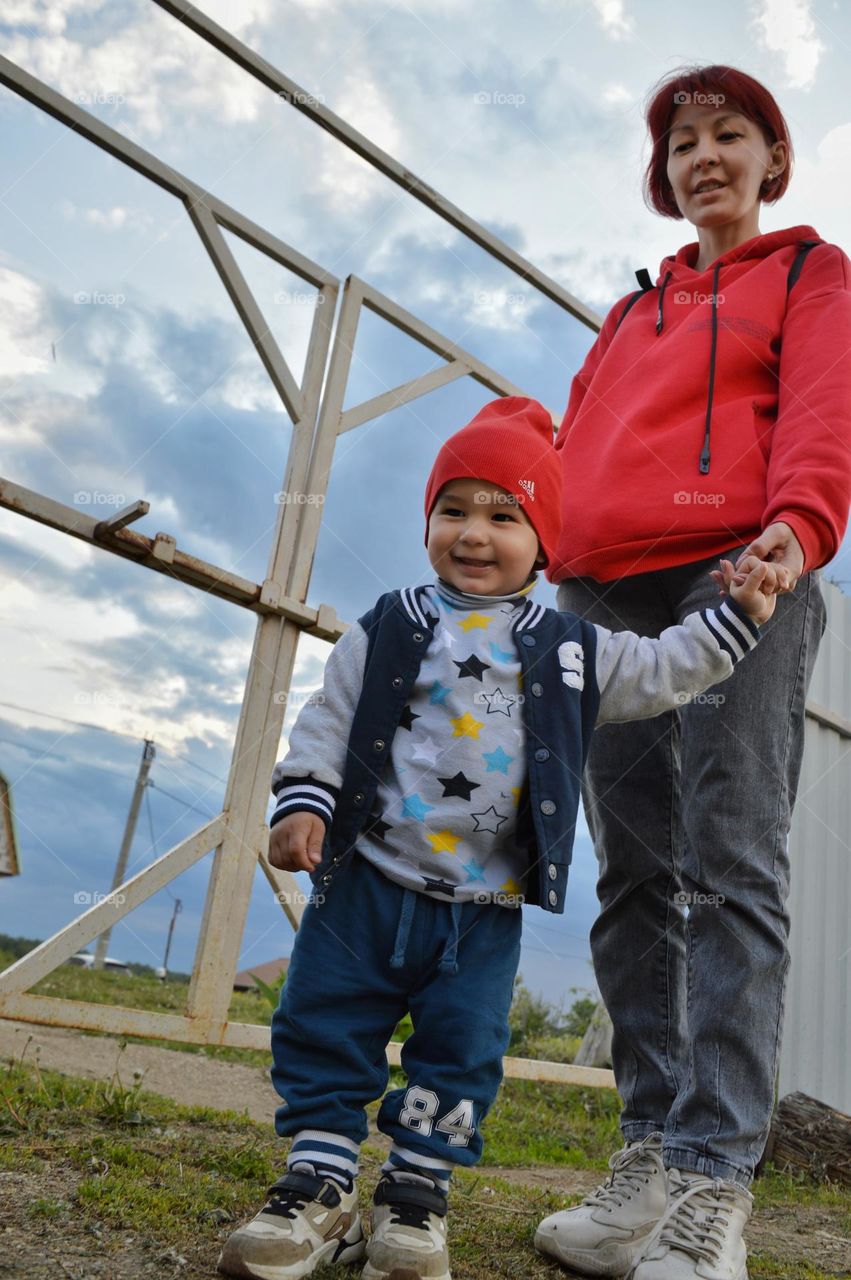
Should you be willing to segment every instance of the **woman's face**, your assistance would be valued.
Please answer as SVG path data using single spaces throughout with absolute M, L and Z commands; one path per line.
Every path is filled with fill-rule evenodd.
M 696 227 L 716 227 L 745 219 L 757 209 L 761 186 L 768 175 L 781 173 L 787 161 L 787 148 L 783 142 L 767 145 L 761 129 L 736 109 L 734 104 L 707 105 L 691 103 L 679 104 L 674 111 L 669 132 L 667 174 L 680 212 Z M 707 181 L 719 184 L 705 193 L 695 189 Z

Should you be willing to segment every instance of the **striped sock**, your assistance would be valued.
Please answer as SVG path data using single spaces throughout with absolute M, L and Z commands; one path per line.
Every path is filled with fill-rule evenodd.
M 394 1141 L 388 1158 L 380 1169 L 382 1174 L 400 1181 L 414 1181 L 423 1178 L 427 1179 L 435 1189 L 445 1196 L 448 1195 L 449 1184 L 453 1167 L 452 1162 L 441 1160 L 401 1146 Z
M 359 1144 L 338 1134 L 317 1130 L 302 1130 L 295 1135 L 287 1161 L 287 1169 L 295 1171 L 299 1165 L 310 1165 L 318 1174 L 332 1178 L 349 1190 L 358 1173 Z

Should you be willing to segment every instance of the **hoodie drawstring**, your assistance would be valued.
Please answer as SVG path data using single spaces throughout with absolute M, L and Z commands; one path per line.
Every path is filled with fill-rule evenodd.
M 710 467 L 710 440 L 711 422 L 717 349 L 718 321 L 717 303 L 718 293 L 718 286 L 721 264 L 719 259 L 714 268 L 711 307 L 712 305 L 712 318 L 710 366 L 704 440 L 700 457 L 699 468 L 701 474 L 708 474 Z
M 669 270 L 665 275 L 661 286 L 657 310 L 656 331 L 657 336 L 662 332 L 664 319 L 663 310 L 665 291 L 673 273 Z

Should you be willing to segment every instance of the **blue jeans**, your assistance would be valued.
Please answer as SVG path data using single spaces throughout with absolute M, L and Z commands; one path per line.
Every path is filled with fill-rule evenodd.
M 781 596 L 755 650 L 738 665 L 731 677 L 682 707 L 647 720 L 600 726 L 593 737 L 583 783 L 583 801 L 599 864 L 599 915 L 591 931 L 591 950 L 599 988 L 613 1023 L 613 1065 L 623 1105 L 621 1127 L 627 1140 L 662 1131 L 665 1164 L 748 1185 L 767 1138 L 774 1098 L 787 968 L 789 863 L 787 840 L 803 754 L 805 697 L 827 618 L 817 570 L 801 576 L 794 591 Z M 615 631 L 630 630 L 653 637 L 699 608 L 716 606 L 721 597 L 708 571 L 719 564 L 716 557 L 601 584 L 588 577 L 564 580 L 558 590 L 558 607 Z M 735 562 L 740 546 L 723 554 Z
M 361 856 L 355 856 L 324 894 L 318 891 L 306 908 L 296 936 L 286 981 L 272 1023 L 272 1083 L 285 1102 L 276 1110 L 276 1131 L 285 1138 L 307 1129 L 339 1134 L 358 1144 L 367 1137 L 366 1104 L 384 1095 L 389 1075 L 385 1049 L 399 1020 L 409 1011 L 415 1028 L 400 1052 L 408 1084 L 385 1094 L 377 1119 L 378 1129 L 411 1152 L 461 1165 L 476 1164 L 482 1153 L 481 1123 L 494 1100 L 502 1078 L 502 1059 L 509 1041 L 508 1017 L 519 960 L 522 925 L 521 909 L 485 903 L 452 904 L 397 886 Z M 462 1116 L 470 1125 L 463 1133 L 451 1122 Z

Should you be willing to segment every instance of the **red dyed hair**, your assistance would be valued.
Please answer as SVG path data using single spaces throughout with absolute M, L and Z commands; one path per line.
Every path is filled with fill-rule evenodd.
M 788 148 L 788 162 L 782 173 L 772 181 L 764 181 L 760 189 L 760 199 L 772 205 L 785 193 L 791 176 L 793 150 L 787 124 L 774 97 L 760 82 L 743 72 L 725 65 L 684 66 L 665 77 L 652 91 L 645 109 L 645 117 L 652 142 L 652 154 L 644 178 L 644 198 L 649 207 L 664 216 L 682 220 L 667 174 L 669 132 L 673 115 L 678 105 L 677 94 L 721 95 L 723 104 L 733 106 L 761 130 L 768 146 L 782 140 Z

